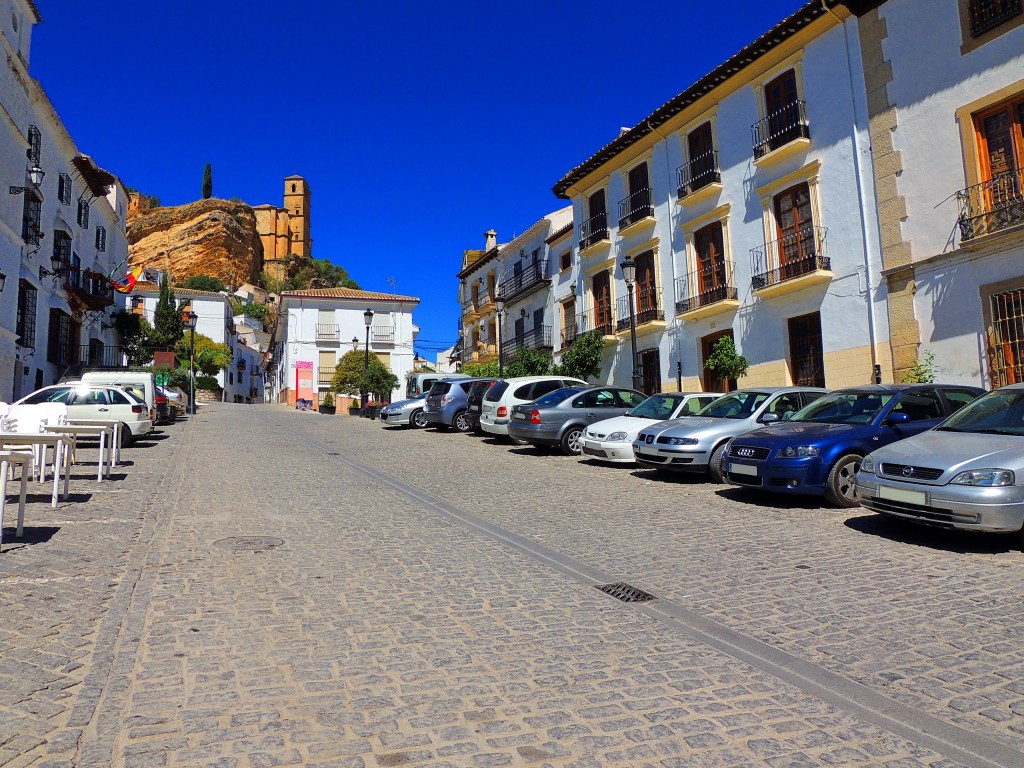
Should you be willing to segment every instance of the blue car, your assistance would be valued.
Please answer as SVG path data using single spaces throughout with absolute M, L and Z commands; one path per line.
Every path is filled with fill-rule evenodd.
M 976 387 L 923 384 L 867 385 L 834 391 L 796 412 L 790 420 L 736 436 L 728 443 L 722 463 L 723 477 L 735 485 L 777 492 L 806 495 L 823 495 L 829 503 L 843 508 L 858 505 L 854 495 L 854 478 L 863 457 L 875 449 L 931 429 L 985 391 Z

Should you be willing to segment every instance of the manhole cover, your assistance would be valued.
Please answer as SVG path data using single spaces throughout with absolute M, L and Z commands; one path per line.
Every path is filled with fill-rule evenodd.
M 265 551 L 280 546 L 284 544 L 284 540 L 280 538 L 263 536 L 236 536 L 234 537 L 228 537 L 214 542 L 215 546 L 226 549 L 238 552 L 243 551 Z
M 654 596 L 634 586 L 622 582 L 618 583 L 601 585 L 596 585 L 597 589 L 610 595 L 621 601 L 629 603 L 636 602 L 645 602 L 655 599 Z

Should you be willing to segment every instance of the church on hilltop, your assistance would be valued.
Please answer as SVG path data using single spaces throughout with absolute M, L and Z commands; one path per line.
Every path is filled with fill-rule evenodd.
M 263 246 L 264 269 L 273 279 L 281 280 L 287 277 L 286 257 L 293 255 L 312 259 L 312 239 L 310 235 L 310 189 L 305 179 L 297 174 L 284 178 L 284 190 L 282 207 L 266 204 L 253 206 L 258 234 Z

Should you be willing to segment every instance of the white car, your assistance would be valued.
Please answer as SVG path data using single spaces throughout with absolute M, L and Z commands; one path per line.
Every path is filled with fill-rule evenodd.
M 67 404 L 68 420 L 83 419 L 118 419 L 122 425 L 121 436 L 122 446 L 128 445 L 140 436 L 152 431 L 152 424 L 146 404 L 139 398 L 118 387 L 80 382 L 68 382 L 43 388 L 32 393 L 11 404 L 12 409 L 16 406 L 53 402 Z
M 635 408 L 623 415 L 600 421 L 589 426 L 581 440 L 581 458 L 598 460 L 613 463 L 636 464 L 632 444 L 642 428 L 653 423 L 695 414 L 705 406 L 722 396 L 718 393 L 698 393 L 677 392 L 673 393 L 659 393 L 651 396 Z
M 546 394 L 565 387 L 578 386 L 587 386 L 586 382 L 579 379 L 553 376 L 531 376 L 496 380 L 485 393 L 481 406 L 480 427 L 484 432 L 503 436 L 508 436 L 508 425 L 514 405 L 530 402 Z

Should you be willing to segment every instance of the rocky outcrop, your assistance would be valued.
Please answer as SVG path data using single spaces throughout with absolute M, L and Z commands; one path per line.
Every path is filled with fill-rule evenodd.
M 176 283 L 197 275 L 208 275 L 220 278 L 229 286 L 237 286 L 246 282 L 257 284 L 263 267 L 263 247 L 257 232 L 255 215 L 252 208 L 244 203 L 213 199 L 206 199 L 182 206 L 147 209 L 141 207 L 129 208 L 127 235 L 129 246 L 129 262 L 131 266 L 142 266 L 168 271 Z

